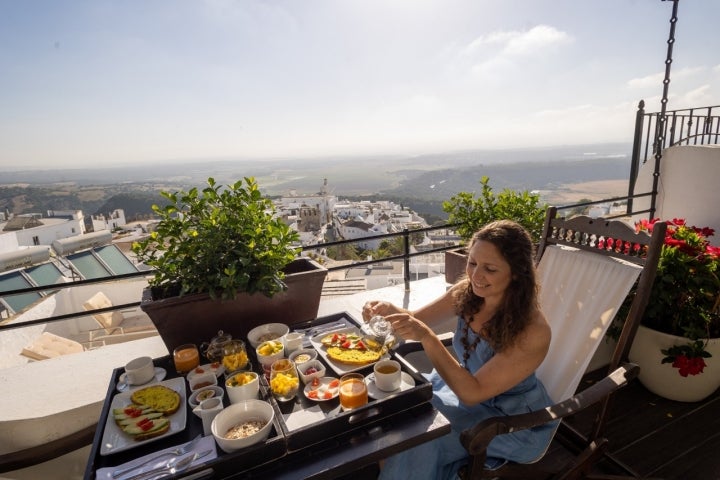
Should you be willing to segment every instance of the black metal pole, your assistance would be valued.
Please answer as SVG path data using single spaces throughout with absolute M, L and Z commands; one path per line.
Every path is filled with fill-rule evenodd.
M 636 114 L 635 129 L 631 159 L 631 165 L 628 192 L 628 198 L 626 212 L 629 215 L 633 210 L 633 198 L 637 176 L 639 172 L 640 158 L 640 153 L 642 146 L 642 136 L 644 124 L 644 108 L 645 104 L 644 100 L 640 100 L 637 113 Z
M 668 47 L 665 65 L 665 76 L 663 82 L 663 94 L 661 102 L 661 109 L 657 124 L 655 141 L 658 147 L 655 153 L 655 168 L 653 174 L 653 182 L 651 202 L 649 216 L 650 219 L 654 218 L 656 209 L 657 194 L 660 172 L 660 165 L 662 157 L 662 153 L 665 146 L 666 120 L 666 116 L 672 59 L 672 53 L 675 40 L 675 27 L 678 19 L 677 15 L 679 0 L 661 0 L 664 1 L 673 1 L 673 6 L 672 15 L 670 19 L 670 30 L 667 42 Z

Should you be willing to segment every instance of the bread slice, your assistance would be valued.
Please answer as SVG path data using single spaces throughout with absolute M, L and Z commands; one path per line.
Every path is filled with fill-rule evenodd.
M 365 365 L 379 360 L 383 352 L 372 350 L 345 349 L 338 347 L 329 347 L 327 350 L 327 356 L 333 360 L 341 363 L 353 365 Z
M 180 395 L 174 390 L 162 385 L 153 385 L 134 391 L 131 396 L 131 401 L 135 404 L 149 406 L 154 410 L 165 414 L 166 415 L 171 415 L 179 409 L 181 400 Z

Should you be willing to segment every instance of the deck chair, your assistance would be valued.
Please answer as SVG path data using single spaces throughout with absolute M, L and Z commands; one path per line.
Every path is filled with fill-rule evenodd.
M 157 331 L 150 319 L 143 315 L 129 316 L 120 310 L 113 310 L 114 305 L 104 292 L 99 291 L 83 303 L 83 309 L 92 314 L 92 318 L 97 322 L 99 328 L 90 332 L 89 341 L 109 344 L 156 335 Z
M 590 218 L 582 216 L 570 219 L 556 218 L 557 209 L 551 206 L 547 211 L 543 232 L 537 254 L 541 306 L 552 327 L 553 337 L 548 355 L 536 373 L 556 403 L 543 410 L 520 415 L 487 419 L 462 433 L 461 441 L 470 454 L 470 461 L 463 475 L 466 479 L 500 478 L 532 479 L 623 478 L 591 475 L 592 466 L 602 457 L 607 455 L 607 441 L 603 434 L 612 394 L 638 375 L 639 366 L 625 362 L 636 331 L 647 304 L 664 238 L 665 224 L 656 223 L 652 236 L 637 232 L 625 222 Z M 498 469 L 485 469 L 486 447 L 495 436 L 544 424 L 557 419 L 564 438 L 572 444 L 577 454 L 561 466 L 543 456 L 531 464 L 508 463 Z M 607 377 L 579 393 L 575 393 L 593 355 L 623 302 L 632 289 L 634 295 L 629 311 L 622 324 L 622 330 L 609 363 Z M 599 407 L 590 435 L 583 435 L 562 420 L 591 406 Z

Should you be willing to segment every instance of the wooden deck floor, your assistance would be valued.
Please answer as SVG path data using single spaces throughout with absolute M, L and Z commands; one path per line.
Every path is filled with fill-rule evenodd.
M 650 392 L 636 379 L 617 393 L 612 403 L 606 435 L 609 440 L 609 451 L 613 457 L 628 466 L 642 478 L 648 477 L 667 480 L 720 480 L 720 389 L 703 402 L 692 403 L 678 402 L 665 399 Z M 587 432 L 593 412 L 585 412 L 570 425 L 583 432 Z M 606 459 L 599 464 L 600 472 L 608 474 L 624 474 Z M 591 382 L 601 376 L 598 371 L 587 374 L 582 383 Z

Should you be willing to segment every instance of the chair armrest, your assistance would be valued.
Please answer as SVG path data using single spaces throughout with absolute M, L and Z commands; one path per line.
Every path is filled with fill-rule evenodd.
M 462 443 L 471 455 L 478 455 L 485 451 L 489 443 L 495 436 L 546 424 L 560 419 L 583 410 L 601 401 L 636 377 L 639 373 L 640 367 L 631 363 L 625 363 L 600 381 L 579 393 L 567 399 L 538 411 L 518 415 L 494 417 L 482 421 L 470 428 L 463 431 L 460 437 Z

